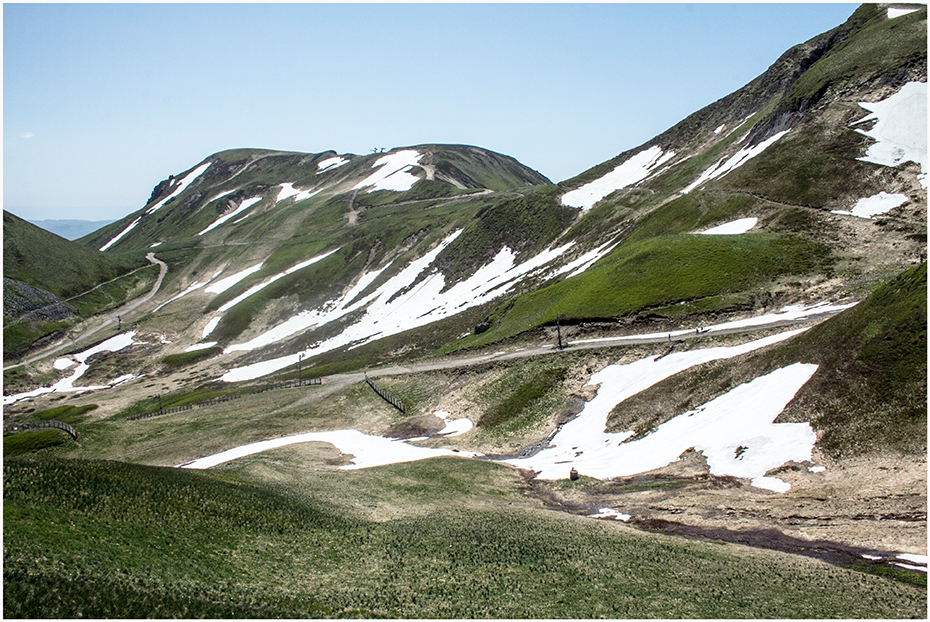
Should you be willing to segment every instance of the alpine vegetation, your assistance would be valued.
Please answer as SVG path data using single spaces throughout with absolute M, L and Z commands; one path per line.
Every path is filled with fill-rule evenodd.
M 557 184 L 510 156 L 472 145 L 416 144 L 363 154 L 242 149 L 215 152 L 155 185 L 144 206 L 72 242 L 4 213 L 4 615 L 9 617 L 800 618 L 922 618 L 927 610 L 927 119 L 926 5 L 859 6 L 845 23 L 783 53 L 762 75 L 648 140 Z

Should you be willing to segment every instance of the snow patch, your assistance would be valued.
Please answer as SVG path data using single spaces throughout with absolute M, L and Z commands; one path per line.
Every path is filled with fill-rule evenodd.
M 55 360 L 53 364 L 54 369 L 59 370 L 64 370 L 69 368 L 77 364 L 77 362 L 71 359 L 65 358 L 60 358 Z
M 812 466 L 807 470 L 812 473 L 818 473 L 826 471 L 826 468 L 822 466 Z
M 754 486 L 785 491 L 787 483 L 764 474 L 791 460 L 802 462 L 810 459 L 816 436 L 808 423 L 773 423 L 777 416 L 817 369 L 816 365 L 797 363 L 745 383 L 696 409 L 673 418 L 643 438 L 629 442 L 634 432 L 606 433 L 605 429 L 610 411 L 624 400 L 673 375 L 705 362 L 731 358 L 787 339 L 803 331 L 790 331 L 737 346 L 711 348 L 671 354 L 661 358 L 653 356 L 625 365 L 611 365 L 590 377 L 589 386 L 599 386 L 597 396 L 587 403 L 578 417 L 564 425 L 547 448 L 531 457 L 500 461 L 516 467 L 539 471 L 537 477 L 550 480 L 567 478 L 572 467 L 582 474 L 601 479 L 632 475 L 663 467 L 677 460 L 682 453 L 692 448 L 703 453 L 713 474 L 750 478 Z
M 249 455 L 298 443 L 313 442 L 321 442 L 333 445 L 343 454 L 350 454 L 355 457 L 340 469 L 352 470 L 405 462 L 410 462 L 440 456 L 476 457 L 481 454 L 463 451 L 459 452 L 449 449 L 420 447 L 398 440 L 364 434 L 356 430 L 338 430 L 326 432 L 312 432 L 252 443 L 198 459 L 178 466 L 179 468 L 196 469 L 204 469 Z
M 588 515 L 590 518 L 601 519 L 608 519 L 627 522 L 631 519 L 631 515 L 621 513 L 611 508 L 600 508 L 597 513 Z
M 596 203 L 614 191 L 633 185 L 645 179 L 652 171 L 671 159 L 676 153 L 672 151 L 665 153 L 660 147 L 654 146 L 634 155 L 602 177 L 584 185 L 563 195 L 561 199 L 562 204 L 571 207 L 580 208 L 583 212 L 588 210 Z
M 295 203 L 312 197 L 319 193 L 322 189 L 322 188 L 315 190 L 299 190 L 293 187 L 293 183 L 280 183 L 281 189 L 274 203 L 276 204 L 290 197 L 295 197 Z
M 458 231 L 449 236 L 436 248 L 413 262 L 370 294 L 358 299 L 362 289 L 357 286 L 339 299 L 325 304 L 320 309 L 303 311 L 250 341 L 229 346 L 225 352 L 253 350 L 282 340 L 304 330 L 334 321 L 350 313 L 364 309 L 363 315 L 339 334 L 300 352 L 231 370 L 220 379 L 230 382 L 256 378 L 296 363 L 299 355 L 314 356 L 345 346 L 357 347 L 378 338 L 395 334 L 455 315 L 467 308 L 481 304 L 506 293 L 522 278 L 536 271 L 571 247 L 571 243 L 555 249 L 548 249 L 528 261 L 515 265 L 515 254 L 507 247 L 502 248 L 492 260 L 467 279 L 445 290 L 445 276 L 437 271 L 432 271 L 414 287 L 408 289 L 431 265 L 437 255 L 462 232 Z M 371 275 L 365 274 L 358 284 L 371 282 Z
M 222 316 L 216 316 L 210 320 L 204 328 L 202 334 L 202 338 L 204 338 L 211 334 L 218 324 Z
M 877 141 L 866 152 L 859 160 L 885 166 L 895 167 L 909 161 L 920 165 L 921 172 L 918 178 L 923 188 L 927 189 L 927 84 L 923 82 L 911 82 L 904 85 L 898 92 L 879 102 L 859 102 L 859 106 L 872 113 L 851 125 L 875 120 L 875 124 L 869 131 L 854 130 Z
M 60 380 L 52 386 L 40 388 L 24 393 L 3 397 L 3 405 L 10 404 L 25 399 L 48 393 L 61 392 L 81 392 L 109 388 L 112 384 L 106 385 L 74 387 L 73 383 L 81 377 L 90 367 L 85 361 L 94 354 L 106 351 L 114 352 L 132 345 L 135 331 L 116 335 L 82 352 L 72 355 L 79 364 L 71 376 Z
M 207 342 L 195 344 L 185 349 L 185 352 L 190 352 L 205 349 L 211 348 L 218 343 L 214 341 L 212 342 Z
M 744 233 L 752 229 L 758 222 L 758 218 L 745 218 L 726 223 L 702 232 L 703 235 L 735 235 Z
M 381 157 L 373 164 L 373 168 L 378 168 L 378 170 L 354 186 L 354 190 L 370 186 L 368 192 L 380 190 L 403 191 L 408 190 L 420 179 L 408 172 L 412 166 L 418 165 L 423 155 L 414 150 L 404 150 Z
M 724 129 L 725 125 L 723 124 L 720 125 L 720 126 L 716 128 L 713 132 L 715 135 L 718 134 Z
M 740 150 L 732 156 L 725 160 L 723 158 L 702 173 L 697 180 L 685 188 L 681 194 L 686 194 L 707 182 L 725 175 L 733 170 L 737 169 L 751 159 L 756 157 L 790 131 L 788 129 L 775 134 L 769 138 L 754 146 L 744 148 Z
M 445 427 L 436 434 L 436 435 L 450 437 L 459 436 L 468 432 L 473 428 L 473 422 L 468 418 L 451 419 L 451 414 L 445 411 L 437 410 L 433 414 L 444 422 Z
M 254 205 L 264 198 L 260 196 L 244 200 L 239 206 L 238 208 L 231 212 L 222 216 L 216 220 L 210 225 L 199 233 L 196 235 L 203 235 Z
M 150 245 L 149 244 L 149 248 L 154 248 L 161 245 L 164 242 L 158 241 L 160 242 L 156 242 Z
M 180 183 L 172 193 L 147 210 L 144 214 L 150 214 L 156 211 L 164 205 L 170 200 L 182 193 L 193 181 L 207 170 L 211 166 L 212 162 L 206 162 L 195 169 L 182 179 Z
M 138 224 L 141 219 L 141 215 L 140 217 L 136 219 L 122 231 L 113 238 L 99 249 L 99 251 L 105 251 L 112 246 L 117 242 Z
M 348 159 L 337 156 L 329 158 L 318 163 L 318 172 L 322 172 L 327 170 L 334 169 L 345 164 L 349 162 Z
M 262 262 L 240 272 L 220 280 L 214 283 L 205 289 L 206 292 L 217 294 L 222 293 L 256 271 L 260 270 L 264 262 Z
M 872 216 L 883 214 L 905 203 L 908 199 L 907 195 L 897 194 L 888 194 L 882 191 L 878 194 L 870 197 L 859 199 L 851 211 L 839 210 L 832 210 L 831 213 L 845 215 L 849 215 L 867 219 L 871 219 Z
M 894 19 L 908 14 L 919 10 L 920 9 L 908 8 L 895 8 L 889 7 L 887 10 L 887 19 Z
M 272 277 L 266 281 L 255 286 L 220 307 L 218 311 L 222 313 L 238 304 L 250 296 L 254 294 L 281 278 L 292 273 L 315 263 L 325 258 L 334 253 L 340 249 L 335 249 L 329 252 L 304 261 Z

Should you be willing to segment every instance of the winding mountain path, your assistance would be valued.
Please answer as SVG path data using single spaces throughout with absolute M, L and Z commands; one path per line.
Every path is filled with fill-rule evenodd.
M 159 265 L 159 274 L 151 290 L 146 294 L 120 307 L 110 310 L 105 318 L 97 324 L 84 330 L 80 335 L 74 336 L 68 333 L 68 341 L 64 340 L 56 344 L 51 345 L 41 350 L 32 356 L 15 365 L 4 367 L 4 370 L 27 365 L 52 355 L 69 346 L 76 346 L 78 342 L 94 335 L 104 328 L 118 322 L 123 318 L 151 299 L 159 290 L 168 269 L 167 264 L 154 256 L 154 252 L 149 252 L 145 257 L 150 263 Z

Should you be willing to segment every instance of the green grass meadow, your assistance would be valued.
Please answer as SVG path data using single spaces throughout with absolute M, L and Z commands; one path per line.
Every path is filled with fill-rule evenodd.
M 111 462 L 16 459 L 4 463 L 4 617 L 170 617 L 669 618 L 903 618 L 925 616 L 926 590 L 810 560 L 730 545 L 697 542 L 634 531 L 622 525 L 537 510 L 519 495 L 519 481 L 509 469 L 486 462 L 438 459 L 349 473 L 325 472 L 308 477 L 305 469 L 280 453 L 270 468 L 293 476 L 282 480 L 256 462 L 206 473 Z M 385 521 L 351 509 L 365 497 L 391 494 L 390 506 L 407 508 Z

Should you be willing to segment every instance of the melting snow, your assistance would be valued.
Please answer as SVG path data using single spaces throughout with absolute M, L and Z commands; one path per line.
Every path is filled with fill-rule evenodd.
M 920 166 L 921 172 L 918 178 L 923 188 L 927 188 L 927 84 L 923 82 L 911 82 L 906 84 L 895 94 L 879 102 L 860 102 L 858 105 L 872 113 L 852 125 L 875 120 L 875 125 L 869 131 L 857 130 L 856 131 L 877 141 L 868 148 L 864 157 L 858 160 L 881 165 L 894 167 L 908 161 L 914 162 Z
M 567 193 L 561 197 L 562 205 L 579 208 L 586 212 L 596 203 L 614 191 L 633 185 L 645 179 L 654 170 L 675 156 L 675 152 L 664 153 L 661 148 L 654 146 L 634 155 L 602 177 Z
M 565 278 L 570 278 L 584 272 L 597 261 L 612 251 L 617 243 L 615 242 L 607 242 L 601 246 L 581 255 L 574 260 L 557 269 L 546 277 L 549 278 L 568 272 L 570 274 Z
M 138 224 L 141 219 L 141 215 L 140 217 L 136 219 L 122 231 L 113 238 L 99 249 L 101 251 L 105 251 L 117 242 Z
M 221 316 L 217 316 L 212 318 L 203 329 L 202 338 L 204 338 L 211 334 L 218 324 L 221 319 Z
M 294 188 L 293 183 L 280 183 L 281 189 L 275 201 L 276 204 L 290 197 L 296 197 L 295 202 L 303 201 L 319 193 L 323 189 L 313 190 L 298 190 Z
M 231 190 L 225 191 L 215 196 L 209 200 L 203 205 L 205 205 L 214 201 L 224 196 L 226 196 L 235 192 L 239 189 L 237 188 Z
M 216 294 L 220 294 L 236 284 L 251 274 L 261 269 L 264 262 L 262 262 L 233 275 L 220 280 L 207 287 L 205 291 Z
M 698 329 L 687 329 L 668 332 L 631 335 L 622 338 L 628 340 L 653 340 L 665 337 L 679 337 L 694 334 L 699 330 L 701 335 L 716 332 L 723 332 L 734 329 L 748 328 L 778 322 L 793 322 L 824 313 L 836 313 L 850 308 L 856 304 L 834 305 L 824 302 L 811 305 L 795 305 L 784 307 L 777 312 L 718 324 Z M 617 337 L 600 338 L 571 341 L 570 344 L 594 343 L 600 342 L 615 341 Z
M 322 172 L 329 169 L 333 169 L 343 165 L 349 162 L 349 160 L 341 157 L 335 157 L 329 158 L 318 163 L 318 172 Z
M 758 222 L 758 218 L 744 218 L 717 226 L 700 233 L 706 235 L 732 235 L 745 233 L 753 228 Z
M 469 418 L 450 419 L 451 414 L 445 411 L 439 410 L 432 413 L 445 423 L 445 427 L 437 433 L 440 436 L 452 437 L 459 436 L 468 432 L 473 428 L 473 423 Z
M 724 129 L 725 125 L 722 124 L 713 131 L 714 134 L 718 134 Z
M 354 186 L 354 190 L 370 186 L 369 192 L 380 190 L 405 191 L 410 189 L 420 178 L 407 172 L 411 167 L 418 164 L 423 155 L 413 150 L 404 150 L 381 157 L 373 164 L 373 168 L 378 168 L 378 170 Z
M 467 279 L 443 291 L 446 279 L 440 272 L 432 272 L 415 287 L 408 289 L 424 271 L 428 270 L 436 256 L 462 232 L 458 231 L 448 237 L 436 248 L 413 262 L 370 294 L 355 300 L 363 290 L 358 285 L 338 300 L 326 304 L 319 310 L 304 311 L 248 342 L 229 346 L 225 352 L 253 350 L 276 342 L 314 326 L 322 325 L 364 308 L 364 313 L 357 322 L 347 327 L 343 332 L 304 351 L 231 370 L 220 379 L 231 382 L 256 378 L 296 363 L 300 354 L 313 356 L 344 346 L 356 347 L 377 338 L 395 334 L 451 316 L 469 307 L 481 304 L 509 291 L 519 279 L 537 270 L 566 251 L 572 244 L 544 251 L 528 261 L 515 265 L 515 255 L 508 247 L 502 248 L 492 261 Z M 366 274 L 359 283 L 369 283 L 372 279 Z
M 887 19 L 893 19 L 916 11 L 920 9 L 908 8 L 895 8 L 889 7 L 887 10 Z
M 168 304 L 177 300 L 184 296 L 205 286 L 222 273 L 222 269 L 206 280 L 201 282 L 198 281 L 192 284 L 186 289 L 174 297 L 156 307 L 153 311 L 153 313 L 159 310 Z
M 281 278 L 315 263 L 325 258 L 334 253 L 340 249 L 335 249 L 329 252 L 304 261 L 272 277 L 266 281 L 255 286 L 220 307 L 218 312 L 224 312 L 254 294 Z
M 218 344 L 214 341 L 212 342 L 208 342 L 195 344 L 185 349 L 185 352 L 190 352 L 210 348 Z
M 419 447 L 403 441 L 364 434 L 356 430 L 338 430 L 336 431 L 307 433 L 252 443 L 199 459 L 177 466 L 181 468 L 196 469 L 205 469 L 238 458 L 292 444 L 310 442 L 320 442 L 332 444 L 344 454 L 351 454 L 355 456 L 350 463 L 339 468 L 346 470 L 352 470 L 419 460 L 439 456 L 475 457 L 479 454 L 464 451 L 458 452 L 448 449 Z
M 182 179 L 180 183 L 172 193 L 144 212 L 149 215 L 157 210 L 170 200 L 183 192 L 193 181 L 207 170 L 212 163 L 210 162 L 206 162 L 195 169 Z
M 539 471 L 537 476 L 544 479 L 566 479 L 572 466 L 581 474 L 603 479 L 636 474 L 666 466 L 690 448 L 703 452 L 713 474 L 751 478 L 753 486 L 785 491 L 789 485 L 776 478 L 764 477 L 764 473 L 791 460 L 809 460 L 816 437 L 809 424 L 772 424 L 775 418 L 816 370 L 818 366 L 797 363 L 742 385 L 694 410 L 671 419 L 643 438 L 627 442 L 634 432 L 605 433 L 609 413 L 618 404 L 668 377 L 705 362 L 737 356 L 787 339 L 803 331 L 791 331 L 737 346 L 712 348 L 671 354 L 661 358 L 653 356 L 625 365 L 611 365 L 591 377 L 589 386 L 600 386 L 596 397 L 587 404 L 579 416 L 562 427 L 546 449 L 531 457 L 501 461 L 517 467 Z
M 600 508 L 597 513 L 589 515 L 589 517 L 597 519 L 609 519 L 627 522 L 631 519 L 631 515 L 621 513 L 611 508 Z
M 681 193 L 686 194 L 703 184 L 709 181 L 723 176 L 741 166 L 751 159 L 756 157 L 790 131 L 784 130 L 754 146 L 748 147 L 742 149 L 726 160 L 722 158 L 714 165 L 702 173 L 697 180 L 685 188 Z
M 206 233 L 242 212 L 263 199 L 264 198 L 260 196 L 244 200 L 237 209 L 220 217 L 197 235 L 202 235 Z
M 859 199 L 851 211 L 839 210 L 832 210 L 832 213 L 846 215 L 856 216 L 862 218 L 869 219 L 873 216 L 883 214 L 905 203 L 908 199 L 907 195 L 897 194 L 888 194 L 883 191 L 878 194 L 870 197 Z
M 150 245 L 149 244 L 149 248 L 154 248 L 161 245 L 164 242 L 158 241 L 160 242 L 156 242 Z
M 10 396 L 4 396 L 3 405 L 44 394 L 58 392 L 80 392 L 108 388 L 112 385 L 74 387 L 73 383 L 77 380 L 90 368 L 85 362 L 88 358 L 97 353 L 107 351 L 114 352 L 132 345 L 135 331 L 116 335 L 82 352 L 72 355 L 79 364 L 72 375 L 59 381 L 50 387 L 39 388 L 32 391 Z M 65 359 L 57 359 L 56 364 L 60 361 Z
M 66 358 L 60 358 L 54 361 L 53 366 L 57 370 L 63 370 L 73 366 L 77 364 L 74 360 Z

